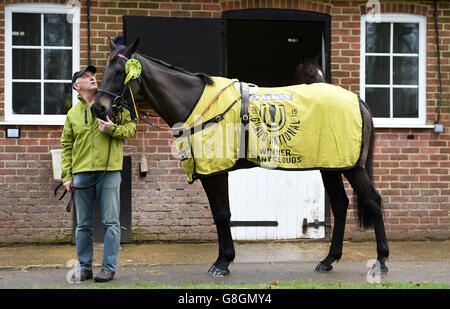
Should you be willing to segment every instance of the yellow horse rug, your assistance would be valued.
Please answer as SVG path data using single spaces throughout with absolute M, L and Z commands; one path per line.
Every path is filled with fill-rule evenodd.
M 358 163 L 361 155 L 363 135 L 363 123 L 357 95 L 340 87 L 324 83 L 307 84 L 275 88 L 264 88 L 220 77 L 213 77 L 214 84 L 206 86 L 194 109 L 183 123 L 173 127 L 173 132 L 176 139 L 179 156 L 190 183 L 201 177 L 235 169 L 239 160 L 245 160 L 253 166 L 282 170 L 337 169 L 341 170 L 353 167 Z

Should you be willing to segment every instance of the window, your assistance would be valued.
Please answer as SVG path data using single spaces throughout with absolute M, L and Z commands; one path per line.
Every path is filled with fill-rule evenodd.
M 79 68 L 79 23 L 72 21 L 79 21 L 79 8 L 64 5 L 27 4 L 23 5 L 6 5 L 5 14 L 5 121 L 9 123 L 26 124 L 64 124 L 66 112 L 76 103 L 76 97 L 71 85 L 72 73 Z
M 360 92 L 361 96 L 372 109 L 375 127 L 417 127 L 426 126 L 426 17 L 406 14 L 380 14 L 379 23 L 367 22 L 366 15 L 362 16 L 361 23 L 361 83 Z

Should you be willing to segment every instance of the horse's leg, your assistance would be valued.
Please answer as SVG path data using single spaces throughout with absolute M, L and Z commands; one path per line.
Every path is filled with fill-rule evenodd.
M 217 230 L 219 245 L 219 255 L 216 261 L 208 271 L 209 274 L 214 277 L 221 277 L 229 275 L 230 272 L 227 266 L 234 260 L 235 252 L 230 227 L 230 220 L 231 216 L 229 204 L 228 185 L 228 172 L 200 179 L 208 198 L 213 217 Z
M 365 169 L 361 167 L 356 167 L 348 171 L 345 171 L 344 174 L 354 190 L 357 196 L 359 212 L 359 218 L 362 225 L 366 228 L 372 227 L 373 226 L 375 233 L 377 245 L 377 259 L 380 265 L 374 265 L 373 272 L 376 266 L 377 267 L 380 275 L 384 275 L 388 272 L 388 268 L 386 267 L 385 262 L 389 255 L 389 250 L 383 221 L 382 202 L 381 197 L 371 182 Z
M 325 189 L 329 197 L 334 219 L 334 225 L 331 244 L 329 252 L 326 258 L 317 265 L 315 271 L 318 272 L 330 272 L 333 268 L 331 264 L 335 261 L 340 259 L 342 255 L 342 251 L 347 209 L 348 207 L 349 201 L 344 188 L 341 172 L 330 172 L 322 171 L 321 173 Z

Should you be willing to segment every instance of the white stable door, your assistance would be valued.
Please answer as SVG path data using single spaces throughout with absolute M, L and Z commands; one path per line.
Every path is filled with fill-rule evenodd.
M 246 226 L 233 226 L 231 229 L 234 240 L 277 240 L 301 238 L 325 238 L 325 228 L 322 224 L 319 228 L 308 227 L 305 233 L 301 232 L 304 218 L 310 223 L 317 219 L 320 223 L 325 221 L 325 194 L 321 176 L 319 171 L 284 171 L 259 168 L 254 168 L 229 172 L 229 190 L 231 214 L 231 221 L 238 225 L 248 225 Z M 251 226 L 253 225 L 267 225 L 265 226 Z

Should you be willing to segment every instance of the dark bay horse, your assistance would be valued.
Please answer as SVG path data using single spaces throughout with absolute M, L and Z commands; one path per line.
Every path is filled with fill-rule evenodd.
M 134 93 L 140 93 L 150 105 L 166 122 L 170 127 L 183 122 L 191 112 L 206 84 L 212 84 L 213 80 L 208 75 L 201 73 L 191 73 L 162 61 L 137 53 L 138 39 L 129 46 L 116 46 L 110 41 L 112 52 L 104 69 L 101 87 L 98 91 L 94 108 L 97 117 L 105 118 L 107 114 L 111 118 L 113 106 L 123 93 L 126 76 L 124 69 L 126 59 L 131 58 L 137 59 L 142 66 L 142 74 L 128 83 Z M 371 114 L 366 105 L 360 99 L 360 107 L 364 123 L 364 130 L 363 147 L 361 159 L 355 167 L 345 170 L 321 171 L 324 186 L 329 197 L 334 218 L 334 226 L 330 250 L 326 258 L 319 262 L 314 271 L 319 272 L 328 272 L 332 270 L 332 263 L 340 259 L 342 255 L 342 251 L 346 217 L 349 201 L 344 188 L 342 174 L 346 177 L 356 193 L 358 202 L 357 213 L 360 225 L 365 228 L 374 228 L 377 246 L 377 262 L 372 270 L 383 276 L 388 270 L 385 264 L 389 251 L 384 227 L 381 197 L 373 185 L 371 168 L 373 155 L 374 131 Z M 219 246 L 219 256 L 207 273 L 214 277 L 220 277 L 229 275 L 228 265 L 234 260 L 235 252 L 230 226 L 231 215 L 230 211 L 228 189 L 228 172 L 200 178 L 207 196 L 217 230 Z M 236 168 L 250 168 L 244 164 Z
M 326 82 L 324 74 L 318 63 L 315 59 L 309 58 L 304 60 L 296 67 L 296 74 L 293 81 L 297 84 L 309 84 L 313 83 Z

